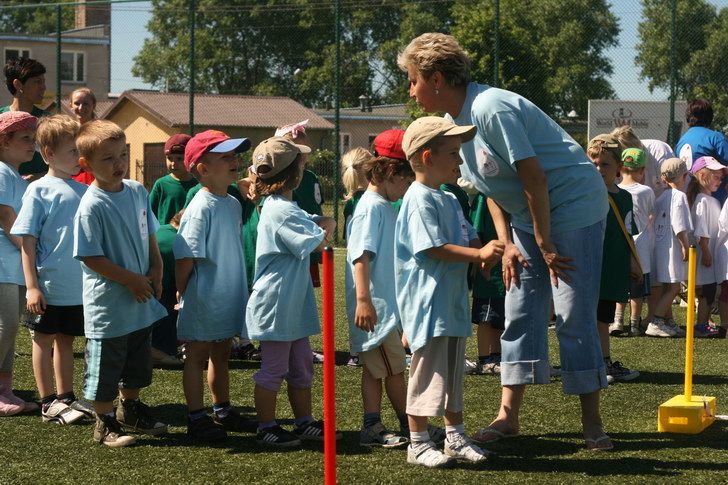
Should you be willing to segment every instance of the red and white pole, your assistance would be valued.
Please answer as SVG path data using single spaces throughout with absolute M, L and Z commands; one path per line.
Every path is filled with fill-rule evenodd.
M 323 267 L 322 289 L 323 303 L 323 338 L 324 360 L 323 364 L 324 404 L 324 476 L 326 485 L 336 485 L 336 413 L 335 390 L 335 350 L 334 327 L 334 252 L 332 247 L 327 247 L 322 251 Z

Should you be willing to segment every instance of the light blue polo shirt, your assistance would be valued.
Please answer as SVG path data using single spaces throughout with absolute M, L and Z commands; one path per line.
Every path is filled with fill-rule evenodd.
M 19 248 L 12 243 L 2 227 L 0 227 L 0 283 L 9 283 L 24 286 L 25 284 L 24 275 L 22 270 L 21 255 Z M 17 215 L 20 210 L 22 202 L 22 198 L 28 184 L 14 167 L 4 162 L 0 162 L 0 205 L 5 205 L 11 207 Z
M 311 253 L 323 241 L 325 233 L 314 221 L 319 218 L 304 211 L 296 203 L 278 195 L 272 195 L 267 198 L 260 215 L 256 252 L 256 274 L 246 313 L 246 322 L 249 338 L 264 341 L 292 341 L 319 333 L 320 328 L 316 302 L 310 276 L 309 263 Z
M 31 236 L 37 239 L 36 252 L 37 275 L 39 286 L 48 304 L 59 306 L 82 305 L 82 274 L 81 263 L 73 257 L 73 221 L 81 199 L 89 186 L 72 179 L 65 180 L 51 175 L 47 175 L 29 185 L 25 192 L 21 209 L 11 231 L 16 236 Z
M 194 258 L 194 267 L 184 294 L 181 299 L 177 327 L 177 335 L 180 340 L 207 341 L 229 338 L 238 335 L 245 336 L 245 310 L 248 297 L 248 289 L 243 255 L 242 232 L 242 209 L 240 203 L 232 196 L 219 197 L 202 188 L 193 198 L 182 217 L 174 245 L 175 259 Z
M 149 268 L 149 235 L 157 232 L 159 224 L 151 209 L 146 189 L 136 181 L 124 180 L 121 192 L 107 192 L 93 185 L 89 186 L 81 201 L 74 220 L 74 257 L 82 261 L 85 256 L 105 256 L 114 263 L 134 273 L 147 275 Z M 103 277 L 82 263 L 83 277 L 83 300 L 86 337 L 97 339 L 119 337 L 147 327 L 167 315 L 166 309 L 154 298 L 139 304 L 125 285 Z
M 394 278 L 394 231 L 396 220 L 396 214 L 390 202 L 375 192 L 365 191 L 359 200 L 347 229 L 346 288 L 346 304 L 349 323 L 349 333 L 352 350 L 358 352 L 366 351 L 378 347 L 391 331 L 399 327 L 399 314 L 397 306 Z M 354 273 L 354 262 L 362 256 L 365 252 L 369 252 L 370 280 L 369 288 L 372 302 L 378 319 L 373 332 L 366 332 L 355 326 L 355 316 L 357 303 Z
M 430 188 L 415 181 L 405 195 L 397 219 L 395 230 L 395 279 L 397 300 L 403 329 L 413 352 L 427 344 L 432 338 L 442 336 L 467 337 L 471 335 L 469 296 L 467 284 L 468 263 L 455 263 L 429 257 L 423 251 L 449 244 L 468 247 L 470 240 L 477 239 L 477 234 L 469 223 L 457 214 L 462 211 L 456 198 L 448 193 Z
M 515 162 L 530 157 L 537 157 L 547 178 L 551 218 L 551 234 L 557 234 L 589 226 L 605 218 L 608 211 L 606 188 L 600 175 L 582 148 L 559 126 L 536 106 L 518 94 L 484 85 L 469 82 L 464 104 L 458 118 L 446 117 L 458 125 L 476 125 L 477 133 L 473 140 L 462 145 L 461 153 L 464 163 L 461 168 L 463 178 L 474 184 L 478 191 L 495 200 L 511 217 L 511 222 L 514 227 L 533 234 L 533 225 L 521 182 L 516 170 Z

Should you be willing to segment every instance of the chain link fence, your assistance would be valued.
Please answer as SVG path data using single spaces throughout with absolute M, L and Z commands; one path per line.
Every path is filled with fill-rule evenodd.
M 357 146 L 368 147 L 379 132 L 401 126 L 422 113 L 408 97 L 407 76 L 397 68 L 396 55 L 414 36 L 431 31 L 451 32 L 471 56 L 474 80 L 518 92 L 535 102 L 583 145 L 592 137 L 628 123 L 640 137 L 666 141 L 672 146 L 687 128 L 684 117 L 685 101 L 700 96 L 711 102 L 715 112 L 713 129 L 726 132 L 728 120 L 728 0 L 542 0 L 533 3 L 516 0 L 426 0 L 415 2 L 399 0 L 260 0 L 187 0 L 50 2 L 0 1 L 0 42 L 4 58 L 26 55 L 45 64 L 47 89 L 42 108 L 69 113 L 68 93 L 81 86 L 91 87 L 97 98 L 96 117 L 111 119 L 125 129 L 130 150 L 130 176 L 150 186 L 165 172 L 162 145 L 171 134 L 215 128 L 234 136 L 248 136 L 254 144 L 272 135 L 276 127 L 308 119 L 309 142 L 314 150 L 309 166 L 321 179 L 326 213 L 338 217 L 342 193 L 337 163 L 343 153 Z M 10 93 L 2 92 L 0 104 L 11 104 Z

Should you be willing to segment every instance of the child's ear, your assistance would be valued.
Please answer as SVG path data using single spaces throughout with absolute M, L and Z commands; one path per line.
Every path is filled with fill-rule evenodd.
M 44 160 L 50 160 L 53 156 L 53 152 L 50 146 L 47 146 L 42 149 L 42 156 Z
M 89 173 L 93 173 L 93 171 L 86 158 L 81 156 L 78 160 L 80 165 L 84 170 L 85 172 Z
M 432 166 L 432 156 L 431 158 L 432 152 L 430 148 L 423 150 L 421 154 L 421 158 L 422 164 L 428 167 Z

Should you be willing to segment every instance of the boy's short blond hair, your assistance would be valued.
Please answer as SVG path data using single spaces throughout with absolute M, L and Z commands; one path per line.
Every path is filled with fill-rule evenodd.
M 468 55 L 451 35 L 439 33 L 426 33 L 412 40 L 409 44 L 398 56 L 398 65 L 403 71 L 407 71 L 410 66 L 414 66 L 424 79 L 429 79 L 434 72 L 441 72 L 448 85 L 455 87 L 461 87 L 467 85 L 471 79 L 470 61 Z
M 125 135 L 123 131 L 119 126 L 112 122 L 107 120 L 94 120 L 88 122 L 81 126 L 76 142 L 80 156 L 87 159 L 93 156 L 96 149 L 106 140 L 116 140 L 125 139 Z
M 45 149 L 48 148 L 55 150 L 61 142 L 69 139 L 73 140 L 78 137 L 81 126 L 79 122 L 66 115 L 54 115 L 39 118 L 36 134 L 36 140 L 41 154 L 45 161 Z

